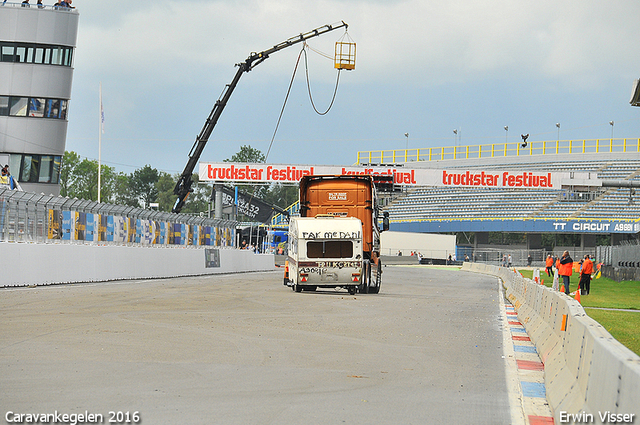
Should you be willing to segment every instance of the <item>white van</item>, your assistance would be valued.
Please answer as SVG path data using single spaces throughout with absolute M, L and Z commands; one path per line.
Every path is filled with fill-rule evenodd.
M 285 270 L 285 284 L 292 287 L 293 291 L 300 292 L 306 290 L 312 291 L 318 288 L 334 288 L 339 287 L 347 289 L 350 294 L 355 294 L 357 289 L 361 282 L 363 258 L 362 223 L 358 218 L 350 217 L 316 216 L 318 217 L 292 217 L 289 225 L 288 244 L 288 264 Z

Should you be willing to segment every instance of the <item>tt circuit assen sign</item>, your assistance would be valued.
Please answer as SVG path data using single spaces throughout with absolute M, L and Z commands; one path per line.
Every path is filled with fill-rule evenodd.
M 514 219 L 501 219 L 497 220 L 434 220 L 415 222 L 409 222 L 391 223 L 390 229 L 394 231 L 429 233 L 458 232 L 462 231 L 477 232 L 512 232 L 535 233 L 580 233 L 603 234 L 619 233 L 634 234 L 640 232 L 640 223 L 620 221 L 565 221 L 538 219 L 534 220 Z
M 397 167 L 330 166 L 303 165 L 261 164 L 233 163 L 199 163 L 199 180 L 204 181 L 211 181 L 245 183 L 297 183 L 305 175 L 393 175 L 395 184 L 413 186 L 457 187 L 492 188 L 551 189 L 560 189 L 565 180 L 589 179 L 588 173 L 546 172 L 531 172 L 498 170 L 432 169 Z

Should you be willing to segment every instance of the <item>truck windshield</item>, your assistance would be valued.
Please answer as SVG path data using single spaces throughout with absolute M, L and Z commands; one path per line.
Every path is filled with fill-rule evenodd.
M 307 258 L 353 258 L 353 245 L 352 241 L 309 241 L 307 244 Z

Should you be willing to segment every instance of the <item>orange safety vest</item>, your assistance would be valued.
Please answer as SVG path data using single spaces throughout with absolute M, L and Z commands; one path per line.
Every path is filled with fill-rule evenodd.
M 547 257 L 546 262 L 546 267 L 552 267 L 553 265 L 553 258 L 551 257 Z
M 571 276 L 573 272 L 573 262 L 569 262 L 565 264 L 559 264 L 559 274 L 563 276 Z
M 582 268 L 582 274 L 592 274 L 594 270 L 593 267 L 593 262 L 590 260 L 588 259 L 584 261 Z

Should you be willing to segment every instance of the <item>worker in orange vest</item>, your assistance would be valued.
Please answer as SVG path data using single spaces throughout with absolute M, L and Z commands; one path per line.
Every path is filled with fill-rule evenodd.
M 549 254 L 547 258 L 546 259 L 546 271 L 549 277 L 550 277 L 554 276 L 553 269 L 553 257 Z
M 593 263 L 590 259 L 590 255 L 585 255 L 581 273 L 579 287 L 580 285 L 581 295 L 588 295 L 590 291 L 590 287 L 591 275 L 594 272 Z
M 570 278 L 573 272 L 573 260 L 570 256 L 568 251 L 564 251 L 562 258 L 560 260 L 560 264 L 558 272 L 561 277 L 562 275 L 565 290 L 565 294 L 569 295 L 570 293 L 569 286 L 570 282 Z

